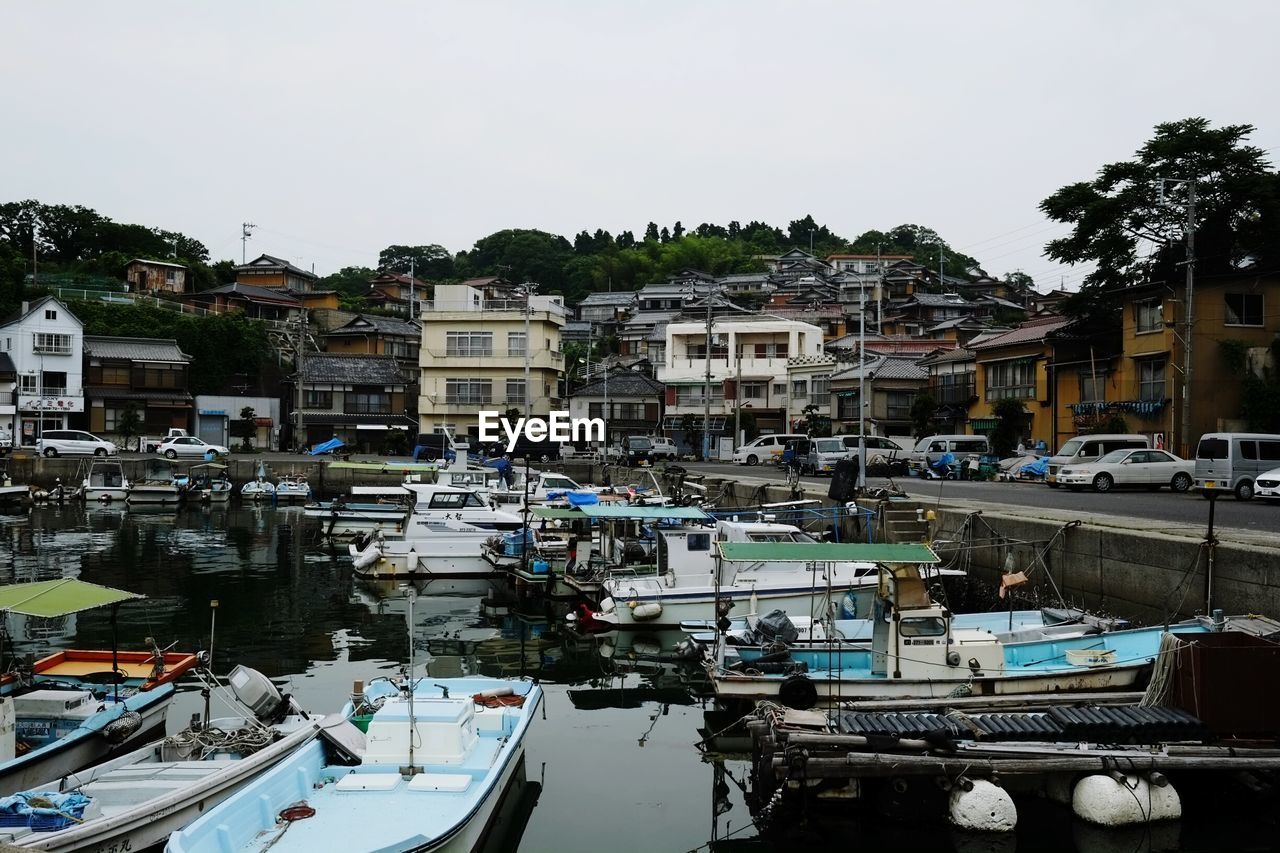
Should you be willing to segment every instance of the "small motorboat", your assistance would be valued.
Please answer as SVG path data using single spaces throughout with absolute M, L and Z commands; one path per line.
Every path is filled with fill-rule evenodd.
M 189 494 L 196 497 L 203 503 L 224 503 L 229 500 L 233 487 L 227 475 L 227 466 L 219 463 L 203 463 L 189 468 L 187 490 Z
M 183 491 L 172 465 L 168 460 L 160 458 L 147 459 L 143 478 L 132 482 L 127 492 L 127 502 L 132 505 L 177 505 L 181 500 Z
M 275 487 L 275 497 L 277 501 L 292 501 L 296 500 L 307 501 L 311 499 L 313 493 L 305 475 L 289 474 L 280 477 Z
M 82 495 L 87 502 L 101 502 L 124 501 L 127 497 L 130 484 L 125 476 L 122 463 L 116 460 L 93 460 L 82 483 Z
M 260 462 L 257 470 L 255 479 L 246 482 L 242 485 L 240 493 L 243 498 L 251 500 L 257 500 L 272 499 L 275 494 L 275 484 L 268 480 L 264 464 Z

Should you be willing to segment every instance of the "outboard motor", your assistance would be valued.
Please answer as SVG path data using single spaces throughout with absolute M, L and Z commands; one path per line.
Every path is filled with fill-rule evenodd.
M 256 670 L 238 664 L 230 674 L 228 679 L 236 698 L 252 712 L 258 719 L 266 721 L 273 718 L 283 703 L 283 698 L 272 682 L 264 675 Z

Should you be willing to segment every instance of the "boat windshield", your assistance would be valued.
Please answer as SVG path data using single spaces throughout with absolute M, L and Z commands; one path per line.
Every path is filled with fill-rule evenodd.
M 748 541 L 753 542 L 778 543 L 810 543 L 816 541 L 811 537 L 799 531 L 779 531 L 775 532 L 768 532 L 748 533 Z

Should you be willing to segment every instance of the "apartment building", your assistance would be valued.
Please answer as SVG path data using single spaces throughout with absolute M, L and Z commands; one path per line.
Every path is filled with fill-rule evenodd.
M 14 445 L 34 445 L 43 430 L 70 428 L 72 418 L 78 421 L 85 411 L 83 380 L 83 326 L 77 317 L 56 297 L 49 296 L 30 302 L 23 302 L 19 314 L 0 326 L 0 345 L 12 361 L 17 380 L 17 400 L 13 419 Z

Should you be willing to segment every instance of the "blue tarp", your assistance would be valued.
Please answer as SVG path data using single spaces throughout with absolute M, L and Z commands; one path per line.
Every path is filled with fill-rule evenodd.
M 938 470 L 943 470 L 956 462 L 956 458 L 954 454 L 949 451 L 941 456 L 937 461 L 932 464 L 932 467 Z
M 1019 469 L 1019 473 L 1024 475 L 1028 474 L 1036 476 L 1045 476 L 1048 472 L 1048 459 L 1043 457 L 1036 461 L 1025 465 Z
M 334 438 L 316 445 L 309 451 L 309 455 L 319 455 L 333 451 L 344 446 L 344 442 L 336 438 Z
M 566 493 L 570 506 L 576 506 L 593 505 L 599 503 L 599 499 L 597 494 L 593 492 L 571 491 Z

